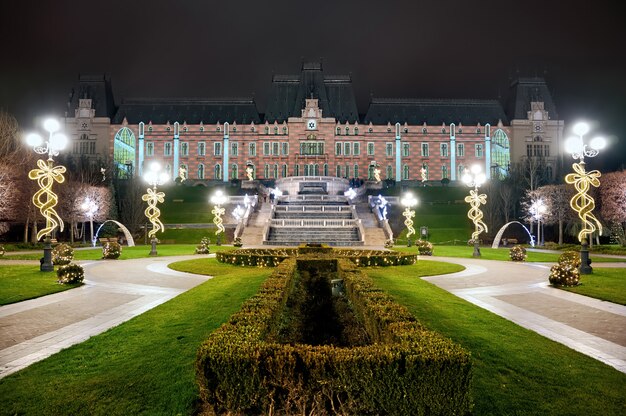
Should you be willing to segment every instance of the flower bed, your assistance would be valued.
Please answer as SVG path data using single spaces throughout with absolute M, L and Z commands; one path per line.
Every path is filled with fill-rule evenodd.
M 466 414 L 471 410 L 470 384 L 471 380 L 471 365 L 468 353 L 456 344 L 434 332 L 426 330 L 404 308 L 383 292 L 352 262 L 345 258 L 331 259 L 300 256 L 282 261 L 257 294 L 246 302 L 242 308 L 204 342 L 197 355 L 196 372 L 202 400 L 207 409 L 218 414 Z M 290 295 L 297 291 L 298 274 L 311 267 L 322 268 L 326 271 L 336 269 L 335 276 L 344 280 L 346 301 L 367 333 L 368 341 L 355 346 L 340 346 L 316 338 L 317 345 L 294 342 L 281 343 L 280 331 L 291 307 Z

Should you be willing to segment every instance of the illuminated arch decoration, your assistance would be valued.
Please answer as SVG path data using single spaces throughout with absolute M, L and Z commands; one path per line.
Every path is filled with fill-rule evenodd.
M 590 186 L 599 187 L 601 173 L 597 170 L 586 172 L 584 162 L 572 164 L 575 173 L 571 173 L 565 176 L 566 183 L 570 184 L 574 184 L 577 194 L 571 198 L 570 205 L 582 221 L 583 227 L 578 234 L 578 239 L 582 242 L 587 236 L 593 234 L 597 229 L 600 234 L 602 233 L 602 225 L 593 213 L 595 206 L 595 201 L 588 193 Z
M 39 169 L 30 170 L 28 175 L 31 180 L 36 180 L 40 188 L 33 196 L 32 200 L 34 205 L 39 209 L 41 214 L 46 220 L 46 226 L 37 232 L 37 241 L 46 235 L 50 235 L 55 228 L 59 227 L 59 231 L 63 231 L 64 225 L 63 221 L 54 208 L 58 202 L 58 197 L 52 190 L 52 186 L 55 181 L 62 184 L 65 180 L 63 175 L 66 171 L 65 166 L 53 166 L 53 160 L 44 161 L 40 159 L 36 162 Z
M 118 170 L 119 177 L 126 178 L 132 176 L 133 172 L 133 167 L 135 163 L 135 134 L 127 127 L 122 127 L 116 134 L 114 140 L 114 163 Z
M 130 247 L 135 246 L 134 240 L 131 233 L 130 232 L 123 224 L 115 220 L 105 220 L 99 227 L 96 232 L 93 243 L 94 245 L 97 240 L 100 231 L 103 226 L 108 222 L 112 222 L 116 224 L 122 231 L 127 241 L 127 245 Z
M 531 246 L 534 247 L 535 246 L 535 242 L 534 238 L 528 229 L 525 225 L 518 221 L 511 221 L 502 226 L 494 238 L 494 240 L 492 244 L 492 248 L 497 249 L 499 248 L 499 245 L 502 238 L 502 236 L 504 232 L 508 227 L 510 225 L 515 223 L 521 225 L 527 233 L 529 235 L 530 241 Z
M 482 232 L 488 232 L 488 228 L 486 224 L 482 221 L 483 213 L 480 209 L 480 204 L 486 204 L 486 194 L 480 194 L 475 190 L 470 190 L 470 195 L 463 199 L 470 204 L 471 208 L 468 213 L 468 217 L 474 222 L 475 230 L 472 234 L 472 238 L 475 242 Z
M 497 129 L 494 134 L 491 140 L 491 162 L 492 176 L 499 178 L 503 178 L 508 176 L 508 171 L 510 164 L 510 142 L 506 133 L 501 129 Z

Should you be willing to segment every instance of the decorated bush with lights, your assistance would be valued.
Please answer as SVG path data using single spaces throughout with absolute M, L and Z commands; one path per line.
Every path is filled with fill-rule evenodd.
M 70 264 L 63 265 L 58 268 L 57 271 L 58 282 L 61 284 L 73 284 L 82 283 L 84 279 L 84 271 L 83 267 L 75 263 L 68 263 Z
M 240 237 L 236 237 L 233 241 L 233 246 L 236 247 L 242 247 L 243 245 L 243 243 Z
M 432 256 L 433 254 L 433 244 L 428 241 L 419 239 L 415 243 L 416 246 L 420 255 L 425 255 Z
M 74 251 L 72 247 L 67 244 L 61 244 L 56 245 L 52 251 L 52 261 L 54 265 L 67 265 L 73 260 L 74 256 Z
M 210 252 L 209 243 L 210 245 L 210 239 L 207 237 L 203 237 L 201 240 L 200 244 L 196 247 L 195 252 L 195 254 L 209 254 Z
M 580 253 L 576 251 L 569 250 L 564 252 L 559 256 L 558 262 L 561 263 L 571 263 L 574 267 L 578 268 L 581 264 Z
M 558 286 L 575 286 L 579 284 L 580 276 L 579 269 L 581 262 L 579 253 L 574 251 L 567 251 L 560 255 L 558 264 L 551 267 L 549 278 L 549 282 L 553 285 Z
M 408 311 L 375 285 L 367 275 L 348 259 L 308 253 L 282 262 L 264 283 L 258 293 L 251 298 L 201 345 L 196 358 L 196 377 L 204 407 L 211 414 L 407 414 L 468 414 L 472 408 L 470 355 L 460 346 L 421 325 Z M 355 317 L 360 334 L 356 343 L 344 338 L 345 321 L 337 315 L 340 311 L 336 304 L 347 305 Z M 337 279 L 342 279 L 345 291 L 336 296 L 332 295 L 331 287 Z M 323 331 L 340 326 L 337 337 Z M 322 333 L 311 334 L 311 326 L 323 329 Z M 320 311 L 329 313 L 330 319 L 319 318 Z
M 512 261 L 518 262 L 522 262 L 526 260 L 526 249 L 523 247 L 519 245 L 514 245 L 510 250 L 509 254 Z
M 5 252 L 5 250 L 4 246 L 0 244 L 0 257 L 4 256 Z
M 119 243 L 115 242 L 108 242 L 103 245 L 103 259 L 118 259 L 120 256 L 122 252 L 122 247 Z

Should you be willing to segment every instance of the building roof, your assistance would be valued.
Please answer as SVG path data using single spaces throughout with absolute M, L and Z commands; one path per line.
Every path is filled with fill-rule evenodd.
M 198 124 L 202 122 L 206 124 L 215 124 L 219 122 L 225 122 L 243 124 L 248 124 L 252 122 L 259 124 L 261 120 L 253 98 L 196 99 L 188 98 L 181 99 L 163 98 L 149 99 L 133 99 L 123 100 L 111 123 L 121 124 L 125 117 L 130 124 L 136 124 L 140 122 L 160 124 L 179 122 L 180 123 Z
M 544 109 L 548 112 L 548 116 L 552 119 L 558 119 L 558 113 L 545 79 L 538 77 L 520 78 L 512 82 L 510 89 L 509 99 L 507 100 L 506 109 L 507 114 L 510 119 L 528 119 L 528 113 L 531 109 L 531 102 L 544 102 Z
M 366 124 L 371 123 L 379 125 L 389 123 L 394 124 L 398 122 L 402 124 L 419 125 L 425 124 L 430 125 L 437 125 L 453 123 L 467 125 L 473 125 L 489 123 L 493 125 L 501 121 L 506 124 L 508 120 L 500 103 L 496 100 L 445 99 L 406 99 L 372 98 L 367 112 L 363 120 Z
M 68 109 L 68 116 L 74 117 L 75 111 L 79 105 L 79 99 L 87 98 L 92 100 L 92 108 L 95 109 L 95 117 L 107 117 L 112 118 L 115 113 L 115 107 L 112 89 L 110 80 L 103 74 L 80 74 L 77 87 L 71 91 L 67 105 Z
M 350 75 L 342 75 L 324 76 L 321 63 L 314 62 L 312 63 L 303 63 L 301 73 L 297 75 L 274 75 L 264 120 L 272 123 L 276 121 L 281 122 L 286 120 L 290 117 L 301 117 L 306 98 L 317 98 L 324 117 L 333 117 L 342 122 L 354 122 L 358 120 L 358 112 Z

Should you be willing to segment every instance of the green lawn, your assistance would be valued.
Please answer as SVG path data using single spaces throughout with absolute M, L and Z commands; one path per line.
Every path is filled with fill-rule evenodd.
M 55 272 L 41 272 L 38 265 L 34 266 L 26 265 L 0 265 L 0 305 L 4 305 L 63 291 L 80 286 L 80 284 L 61 284 L 57 283 L 57 277 Z
M 572 292 L 610 302 L 626 305 L 626 269 L 620 268 L 600 268 L 594 267 L 593 274 L 585 275 L 581 275 L 580 280 L 581 285 L 574 287 L 562 287 L 562 289 Z
M 376 282 L 410 310 L 422 323 L 459 343 L 471 352 L 473 360 L 473 396 L 475 404 L 474 415 L 612 415 L 624 414 L 626 375 L 595 360 L 525 329 L 450 294 L 418 278 L 419 267 L 428 267 L 427 261 L 419 261 L 416 269 L 396 267 L 372 269 L 367 272 Z
M 465 245 L 450 246 L 444 245 L 435 245 L 433 252 L 434 256 L 465 258 L 472 258 L 473 251 L 473 247 Z M 481 247 L 481 259 L 486 260 L 493 260 L 510 261 L 509 248 L 504 248 L 494 249 L 490 247 Z M 527 262 L 557 262 L 561 253 L 555 253 L 527 251 Z M 592 253 L 591 258 L 594 263 L 611 262 L 626 262 L 626 259 L 619 259 L 594 256 Z M 396 246 L 393 250 L 416 253 L 418 249 L 414 246 L 410 247 Z
M 195 383 L 194 361 L 199 344 L 233 313 L 239 309 L 244 300 L 254 294 L 272 269 L 244 268 L 217 263 L 215 259 L 192 260 L 201 263 L 203 271 L 216 277 L 162 305 L 85 342 L 62 351 L 17 373 L 0 380 L 0 415 L 26 414 L 37 415 L 134 415 L 138 414 L 155 415 L 194 414 L 198 392 Z

